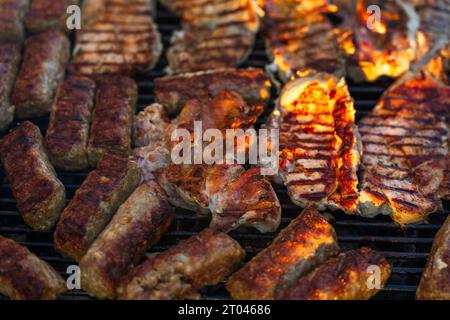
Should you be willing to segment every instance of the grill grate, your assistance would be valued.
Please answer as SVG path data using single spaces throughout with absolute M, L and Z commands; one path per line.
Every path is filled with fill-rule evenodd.
M 355 249 L 361 246 L 368 246 L 382 252 L 393 265 L 393 272 L 386 287 L 373 299 L 413 299 L 435 234 L 449 212 L 449 203 L 446 202 L 444 211 L 431 215 L 427 224 L 411 225 L 403 229 L 391 221 L 389 217 L 379 217 L 372 219 L 349 216 L 339 212 L 333 213 L 333 224 L 337 232 L 339 242 L 343 250 Z M 51 232 L 37 233 L 25 225 L 17 210 L 15 201 L 11 194 L 9 186 L 0 168 L 0 234 L 15 239 L 50 264 L 64 276 L 68 266 L 75 263 L 71 260 L 63 258 L 53 249 L 53 236 Z M 184 210 L 177 210 L 177 214 L 169 232 L 150 250 L 149 254 L 165 250 L 180 240 L 189 237 L 207 226 L 210 220 Z M 392 80 L 383 79 L 372 84 L 360 84 L 348 83 L 350 91 L 356 103 L 357 117 L 359 119 L 368 113 Z M 261 234 L 252 230 L 235 231 L 230 234 L 246 249 L 248 260 L 270 243 L 276 234 Z M 139 88 L 139 111 L 154 101 L 153 90 L 153 79 L 164 75 L 164 68 L 168 65 L 164 54 L 156 69 L 147 76 L 138 78 Z M 162 8 L 158 8 L 157 22 L 162 35 L 165 48 L 167 49 L 172 32 L 180 28 L 179 20 Z M 283 216 L 280 229 L 284 227 L 302 210 L 291 203 L 284 188 L 276 186 L 276 191 L 282 204 Z M 59 177 L 66 187 L 68 201 L 72 196 L 86 176 L 88 172 L 58 172 Z M 262 38 L 258 37 L 255 48 L 243 67 L 263 67 L 268 63 Z M 202 292 L 205 299 L 230 299 L 222 283 L 217 286 L 205 288 Z M 90 299 L 82 290 L 75 290 L 63 295 L 62 299 Z M 43 118 L 32 121 L 45 132 L 49 118 Z

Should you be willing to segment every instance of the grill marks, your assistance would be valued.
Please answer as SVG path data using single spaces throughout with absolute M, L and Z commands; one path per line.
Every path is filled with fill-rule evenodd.
M 407 79 L 387 91 L 382 99 L 370 115 L 361 121 L 360 128 L 364 150 L 363 162 L 364 166 L 363 182 L 360 198 L 360 205 L 363 216 L 372 216 L 379 213 L 390 214 L 397 223 L 413 223 L 421 221 L 430 213 L 440 208 L 440 202 L 438 193 L 447 163 L 448 147 L 446 143 L 448 136 L 447 120 L 450 102 L 450 88 L 427 75 L 419 75 L 414 78 Z
M 280 128 L 280 175 L 293 202 L 301 206 L 314 204 L 321 208 L 329 207 L 342 209 L 349 213 L 355 213 L 357 209 L 357 178 L 356 173 L 359 162 L 359 156 L 357 148 L 357 134 L 355 130 L 353 102 L 350 97 L 345 83 L 339 82 L 334 76 L 323 74 L 318 74 L 310 77 L 293 80 L 286 85 L 282 92 L 279 104 L 269 120 L 268 126 Z
M 280 78 L 285 82 L 298 71 L 314 70 L 342 76 L 345 72 L 344 63 L 331 23 L 318 11 L 326 9 L 326 5 L 318 0 L 314 3 L 305 3 L 282 0 L 270 0 L 265 2 L 264 8 L 265 12 L 264 23 L 266 43 L 268 50 L 268 55 L 273 59 Z
M 131 2 L 124 0 L 105 0 L 101 2 L 90 0 L 83 5 L 83 29 L 77 32 L 77 38 L 73 61 L 70 68 L 72 72 L 88 75 L 111 74 L 129 74 L 144 73 L 152 69 L 156 64 L 162 50 L 160 35 L 152 18 L 153 9 L 151 0 L 136 0 Z
M 243 62 L 247 57 L 253 47 L 256 33 L 260 25 L 255 3 L 251 0 L 239 0 L 225 1 L 214 0 L 206 2 L 181 3 L 166 1 L 167 5 L 182 15 L 183 30 L 174 33 L 172 40 L 172 45 L 167 54 L 171 71 L 178 73 L 234 67 Z

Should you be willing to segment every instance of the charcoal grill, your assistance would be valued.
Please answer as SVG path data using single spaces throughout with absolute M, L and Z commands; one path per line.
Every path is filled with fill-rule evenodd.
M 370 219 L 346 215 L 340 212 L 327 212 L 333 215 L 332 222 L 337 232 L 339 243 L 343 250 L 355 249 L 361 246 L 368 246 L 383 253 L 393 266 L 393 272 L 385 288 L 372 299 L 413 299 L 435 235 L 449 212 L 449 203 L 445 202 L 443 211 L 431 215 L 426 223 L 411 225 L 402 229 L 388 217 L 382 216 Z M 68 266 L 76 263 L 60 256 L 53 248 L 53 232 L 37 233 L 25 225 L 16 207 L 16 203 L 10 191 L 9 185 L 0 168 L 0 234 L 15 239 L 50 264 L 64 276 L 67 277 L 66 271 Z M 149 250 L 148 254 L 165 250 L 179 241 L 189 237 L 208 226 L 210 218 L 197 216 L 189 211 L 177 209 L 176 217 L 168 233 L 153 247 Z M 382 79 L 372 84 L 355 84 L 349 81 L 348 85 L 356 106 L 358 120 L 372 109 L 381 95 L 392 82 L 388 79 Z M 269 244 L 277 233 L 261 234 L 253 230 L 233 231 L 231 235 L 246 249 L 248 260 Z M 157 67 L 147 76 L 137 78 L 139 89 L 138 109 L 141 110 L 154 101 L 153 88 L 153 78 L 163 76 L 167 61 L 164 54 Z M 165 47 L 167 49 L 172 32 L 180 28 L 179 20 L 159 5 L 157 21 Z M 302 209 L 292 204 L 284 187 L 274 186 L 282 204 L 282 221 L 280 230 L 299 214 Z M 66 187 L 68 202 L 89 172 L 61 172 L 57 174 Z M 262 38 L 258 36 L 254 50 L 244 66 L 264 68 L 268 63 Z M 231 299 L 221 283 L 216 286 L 205 288 L 202 292 L 204 299 Z M 60 297 L 67 300 L 90 299 L 86 293 L 80 290 L 73 290 Z M 47 126 L 48 118 L 32 120 L 44 133 Z M 263 117 L 258 124 L 265 122 Z M 0 295 L 0 300 L 5 298 Z

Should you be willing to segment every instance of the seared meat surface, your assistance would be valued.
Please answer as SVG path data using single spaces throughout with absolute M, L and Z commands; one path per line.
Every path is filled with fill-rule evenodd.
M 206 228 L 198 234 L 180 242 L 167 250 L 154 256 L 135 268 L 122 280 L 118 290 L 120 299 L 131 300 L 158 300 L 181 299 L 199 298 L 198 290 L 205 286 L 217 284 L 221 281 L 237 267 L 238 263 L 242 261 L 245 255 L 244 249 L 234 240 L 226 234 Z
M 0 0 L 0 43 L 16 43 L 20 44 L 24 41 L 25 35 L 25 30 L 23 22 L 26 13 L 29 7 L 30 0 Z
M 279 299 L 294 300 L 367 300 L 377 293 L 385 284 L 391 273 L 391 267 L 387 260 L 377 252 L 365 247 L 363 247 L 357 250 L 353 250 L 343 253 L 336 257 L 329 260 L 305 276 L 299 278 L 296 283 L 278 296 Z M 371 270 L 374 266 L 379 268 L 380 272 L 380 279 L 379 288 L 375 287 L 376 284 L 370 279 L 375 274 Z M 373 289 L 370 285 L 374 285 Z
M 304 275 L 340 251 L 336 239 L 336 235 L 332 226 L 314 208 L 308 207 L 284 229 L 280 233 L 268 247 L 259 253 L 241 269 L 232 275 L 229 279 L 226 286 L 231 295 L 234 299 L 257 300 L 273 300 L 279 292 L 289 286 L 299 277 Z
M 280 132 L 280 167 L 279 176 L 288 189 L 289 196 L 294 203 L 301 206 L 314 205 L 321 209 L 327 208 L 340 209 L 352 214 L 357 213 L 358 185 L 357 172 L 360 158 L 358 141 L 359 137 L 355 122 L 355 112 L 351 98 L 344 80 L 324 73 L 318 73 L 301 78 L 295 79 L 286 84 L 282 91 L 276 107 L 269 120 L 267 126 L 271 128 L 278 128 Z
M 10 98 L 14 85 L 20 62 L 20 47 L 16 44 L 0 44 L 0 133 L 5 132 L 13 121 L 14 117 L 15 107 L 10 103 Z

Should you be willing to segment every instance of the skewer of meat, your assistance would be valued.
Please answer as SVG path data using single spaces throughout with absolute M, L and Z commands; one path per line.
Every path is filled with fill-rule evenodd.
M 32 253 L 26 248 L 22 246 L 10 239 L 0 236 L 0 292 L 12 299 L 17 300 L 45 300 L 56 299 L 67 290 L 66 285 L 64 280 L 52 267 Z
M 338 254 L 339 250 L 334 229 L 315 209 L 308 207 L 284 229 L 280 232 L 271 245 L 259 253 L 242 268 L 230 277 L 226 286 L 231 295 L 235 299 L 258 300 L 272 300 L 283 290 L 290 286 L 297 278 L 306 274 L 331 257 Z
M 13 89 L 20 62 L 20 50 L 19 45 L 13 44 L 0 44 L 0 133 L 5 132 L 13 121 L 15 108 L 10 102 L 10 96 Z
M 18 75 L 12 97 L 12 102 L 16 107 L 16 116 L 20 119 L 25 119 L 43 116 L 50 112 L 55 94 L 58 86 L 63 79 L 65 74 L 65 68 L 70 56 L 70 43 L 66 36 L 61 33 L 54 31 L 48 31 L 31 36 L 25 42 L 25 49 L 22 66 Z
M 245 251 L 238 243 L 226 234 L 206 228 L 198 234 L 180 242 L 166 251 L 151 257 L 143 263 L 132 270 L 127 276 L 123 278 L 118 289 L 119 299 L 131 300 L 159 300 L 199 298 L 198 290 L 205 286 L 214 285 L 221 281 L 236 268 L 245 256 Z
M 153 5 L 154 0 L 109 0 L 88 0 L 83 2 L 82 15 L 83 28 L 77 31 L 77 36 L 73 59 L 69 69 L 72 72 L 84 75 L 91 76 L 106 74 L 122 74 L 126 75 L 143 74 L 153 69 L 160 57 L 162 50 L 161 37 L 152 18 L 154 12 Z
M 92 117 L 92 123 L 88 147 L 88 154 L 90 166 L 94 167 L 105 152 L 112 151 L 125 155 L 129 155 L 131 151 L 131 135 L 133 119 L 137 102 L 137 85 L 133 79 L 123 76 L 105 76 L 99 80 L 97 86 L 96 103 Z
M 363 176 L 359 201 L 361 213 L 365 216 L 373 216 L 377 214 L 389 214 L 395 222 L 402 224 L 422 222 L 429 214 L 439 209 L 441 205 L 438 192 L 444 176 L 448 151 L 447 141 L 449 134 L 447 123 L 450 101 L 450 88 L 427 71 L 406 75 L 385 92 L 375 108 L 369 115 L 361 120 L 360 127 L 364 149 L 363 164 Z
M 358 186 L 357 170 L 359 165 L 360 155 L 359 136 L 355 123 L 355 113 L 353 102 L 344 80 L 340 80 L 332 75 L 321 73 L 314 73 L 305 77 L 292 80 L 285 85 L 276 106 L 267 124 L 268 128 L 278 128 L 280 132 L 280 168 L 278 176 L 287 187 L 289 196 L 294 203 L 300 206 L 315 205 L 321 210 L 325 208 L 340 209 L 350 214 L 357 214 Z
M 136 188 L 139 182 L 139 172 L 135 163 L 124 156 L 112 153 L 106 153 L 99 162 L 97 168 L 90 173 L 77 191 L 69 204 L 65 209 L 57 225 L 54 237 L 54 244 L 56 249 L 63 255 L 78 261 L 82 258 L 93 242 L 106 226 L 118 208 Z
M 390 265 L 386 259 L 377 252 L 365 247 L 363 247 L 357 250 L 353 250 L 343 253 L 336 257 L 330 259 L 307 275 L 299 278 L 294 285 L 278 295 L 277 299 L 296 300 L 367 300 L 377 293 L 385 284 L 390 275 L 391 269 Z M 378 287 L 375 279 L 370 279 L 378 273 L 373 271 L 376 266 L 379 271 Z
M 254 45 L 255 36 L 259 28 L 259 20 L 256 3 L 252 0 L 229 0 L 225 3 L 221 0 L 209 0 L 211 1 L 192 3 L 180 2 L 180 11 L 182 20 L 183 30 L 174 33 L 171 40 L 172 45 L 167 54 L 170 72 L 178 73 L 234 67 L 238 66 L 246 59 Z
M 331 10 L 326 1 L 305 1 L 277 0 L 266 0 L 264 4 L 264 16 L 263 23 L 267 52 L 281 80 L 285 82 L 298 72 L 303 73 L 313 71 L 330 73 L 340 77 L 345 74 L 345 66 L 343 56 L 336 39 L 336 34 L 330 22 L 322 13 Z
M 155 79 L 155 91 L 156 101 L 164 106 L 171 115 L 178 114 L 187 102 L 191 99 L 195 99 L 214 96 L 225 90 L 230 90 L 239 93 L 244 99 L 248 105 L 267 105 L 270 95 L 271 83 L 266 73 L 260 69 L 252 69 L 224 69 L 205 71 L 201 71 L 193 73 L 188 73 L 172 76 L 167 76 Z
M 83 77 L 72 76 L 65 80 L 60 86 L 57 92 L 45 139 L 45 146 L 50 160 L 55 167 L 66 170 L 81 170 L 89 168 L 87 148 L 90 127 L 91 113 L 93 107 L 95 92 L 95 83 L 90 79 Z
M 43 147 L 42 140 L 42 136 L 38 127 L 27 121 L 25 121 L 6 136 L 0 142 L 0 158 L 2 162 L 14 196 L 17 202 L 18 209 L 26 223 L 32 228 L 37 231 L 49 231 L 57 221 L 65 204 L 65 191 L 64 186 L 58 179 L 55 171 L 48 159 Z
M 69 32 L 66 21 L 68 17 L 67 8 L 72 5 L 78 5 L 80 1 L 78 0 L 32 0 L 31 5 L 25 19 L 25 26 L 27 31 L 33 34 L 42 32 L 48 30 L 56 30 L 65 33 Z
M 116 289 L 119 281 L 133 265 L 138 263 L 148 249 L 159 240 L 169 227 L 174 217 L 174 210 L 168 203 L 166 195 L 154 181 L 140 185 L 121 206 L 107 227 L 94 242 L 80 262 L 82 288 L 91 295 L 100 298 L 107 298 L 112 299 L 116 297 Z
M 436 235 L 432 247 L 423 275 L 416 293 L 416 298 L 422 300 L 450 300 L 450 215 L 445 221 L 441 228 Z
M 20 44 L 24 41 L 25 37 L 25 31 L 23 21 L 26 13 L 29 7 L 30 0 L 0 0 L 0 43 L 16 43 Z

